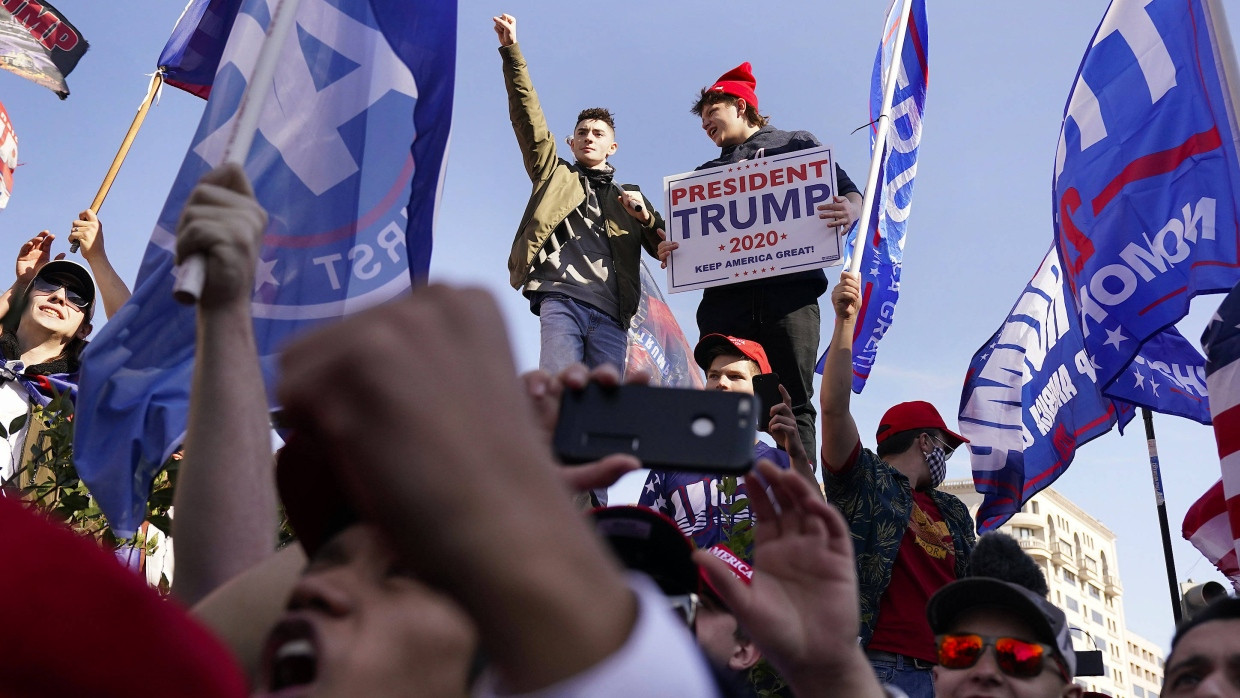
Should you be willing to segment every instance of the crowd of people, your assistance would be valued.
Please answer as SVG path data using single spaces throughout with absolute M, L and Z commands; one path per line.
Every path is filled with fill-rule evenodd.
M 513 125 L 534 188 L 509 258 L 510 279 L 542 323 L 540 369 L 518 376 L 498 307 L 485 292 L 432 285 L 304 336 L 283 353 L 278 399 L 284 444 L 275 457 L 250 303 L 266 216 L 240 167 L 225 164 L 204 177 L 186 202 L 177 231 L 177 259 L 199 254 L 207 264 L 197 308 L 196 354 L 185 448 L 175 495 L 176 572 L 169 602 L 88 542 L 0 496 L 1 555 L 11 562 L 0 574 L 0 695 L 97 696 L 747 696 L 1082 696 L 1078 657 L 1065 613 L 1050 602 L 1042 572 L 1011 540 L 994 533 L 978 538 L 965 504 L 938 489 L 952 453 L 966 443 L 928 402 L 902 402 L 882 416 L 870 450 L 850 412 L 851 344 L 861 298 L 857 275 L 844 272 L 829 299 L 834 322 L 816 408 L 812 383 L 826 275 L 820 270 L 708 289 L 697 312 L 700 339 L 692 353 L 709 390 L 753 394 L 756 376 L 778 374 L 780 402 L 768 406 L 770 440 L 753 443 L 754 470 L 738 479 L 715 472 L 651 471 L 636 506 L 605 506 L 607 487 L 643 464 L 625 452 L 573 467 L 558 463 L 551 447 L 563 394 L 595 383 L 610 391 L 651 380 L 639 370 L 622 376 L 629 324 L 640 297 L 640 249 L 665 263 L 678 247 L 664 238 L 661 217 L 635 187 L 618 183 L 606 158 L 617 150 L 614 121 L 605 108 L 582 110 L 567 141 L 574 160 L 560 159 L 517 41 L 514 17 L 494 17 Z M 4 487 L 18 490 L 30 407 L 71 388 L 98 299 L 110 317 L 129 295 L 107 260 L 99 220 L 87 210 L 70 233 L 91 269 L 52 254 L 47 230 L 21 246 L 13 287 L 1 297 L 0 423 L 9 442 L 0 469 Z M 1240 696 L 1240 601 L 1228 597 L 1178 628 L 1167 663 L 1163 696 Z M 701 91 L 692 110 L 721 154 L 702 168 L 815 146 L 812 134 L 777 130 L 759 113 L 752 68 L 745 63 Z M 124 640 L 143 663 L 141 675 L 119 670 L 100 649 L 69 667 L 50 607 L 85 622 L 102 643 Z M 838 196 L 818 208 L 825 235 L 838 235 L 856 219 L 861 197 L 841 168 Z M 280 548 L 276 532 L 283 514 L 296 540 Z

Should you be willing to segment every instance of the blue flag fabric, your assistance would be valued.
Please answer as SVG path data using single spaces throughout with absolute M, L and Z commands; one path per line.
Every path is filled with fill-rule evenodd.
M 853 363 L 853 392 L 861 393 L 876 359 L 878 344 L 890 326 L 898 297 L 902 257 L 916 171 L 928 81 L 928 31 L 924 0 L 914 0 L 898 66 L 899 76 L 891 107 L 891 123 L 885 144 L 877 143 L 877 120 L 882 108 L 884 80 L 893 58 L 895 33 L 898 24 L 902 2 L 894 0 L 890 4 L 872 75 L 870 100 L 871 128 L 871 158 L 880 151 L 881 165 L 878 181 L 879 190 L 873 200 L 871 215 L 861 220 L 874 222 L 864 233 L 869 239 L 865 245 L 860 266 L 862 305 L 856 325 L 852 349 Z M 846 244 L 850 257 L 857 234 L 862 234 L 860 222 L 850 231 Z M 822 373 L 826 353 L 820 359 L 817 371 Z
M 1142 2 L 1114 1 L 1109 7 L 1086 52 L 1068 99 L 1056 159 L 1052 201 L 1056 242 L 1084 334 L 1084 345 L 1098 365 L 1098 380 L 1109 395 L 1129 397 L 1137 381 L 1131 365 L 1143 345 L 1183 317 L 1193 295 L 1228 291 L 1237 280 L 1238 194 L 1240 190 L 1240 162 L 1237 158 L 1237 121 L 1225 64 L 1234 64 L 1231 46 L 1211 0 L 1156 0 Z M 1178 335 L 1158 339 L 1157 346 L 1175 352 L 1162 363 L 1201 366 L 1201 355 Z M 1176 412 L 1155 399 L 1152 409 Z
M 1105 397 L 1098 388 L 1097 367 L 1085 348 L 1078 319 L 1067 296 L 1065 278 L 1056 248 L 1052 248 L 1012 309 L 1005 323 L 971 359 L 960 403 L 959 422 L 960 432 L 969 439 L 975 487 L 985 498 L 977 514 L 979 532 L 996 529 L 1036 493 L 1051 484 L 1071 463 L 1077 447 L 1110 430 L 1118 421 L 1121 427 L 1134 415 L 1132 406 Z
M 158 60 L 158 64 L 164 72 L 166 83 L 189 92 L 205 99 L 209 96 L 223 50 L 243 0 L 191 0 L 183 12 Z
M 437 0 L 303 0 L 275 76 L 245 168 L 270 219 L 258 265 L 252 306 L 259 352 L 269 396 L 274 383 L 276 355 L 289 338 L 317 324 L 392 298 L 426 276 L 431 247 L 431 228 L 440 189 L 451 114 L 455 62 L 456 4 Z M 152 477 L 184 437 L 195 340 L 195 311 L 172 300 L 174 231 L 183 202 L 199 178 L 222 160 L 233 121 L 276 0 L 244 0 L 223 51 L 204 115 L 151 237 L 131 300 L 111 320 L 84 354 L 74 455 L 81 475 L 119 535 L 133 532 L 142 519 Z

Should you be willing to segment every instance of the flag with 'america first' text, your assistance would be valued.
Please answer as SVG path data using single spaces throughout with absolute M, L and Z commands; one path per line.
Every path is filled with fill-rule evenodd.
M 438 0 L 302 0 L 282 53 L 245 168 L 269 219 L 257 265 L 252 307 L 263 374 L 271 396 L 278 353 L 290 338 L 318 324 L 395 297 L 425 278 L 431 250 L 432 227 L 441 187 L 452 105 L 455 59 L 456 5 Z M 278 0 L 244 0 L 234 19 L 199 127 L 152 234 L 131 299 L 109 322 L 84 355 L 75 449 L 79 471 L 117 532 L 132 532 L 141 522 L 150 481 L 184 436 L 195 340 L 195 311 L 172 300 L 174 232 L 182 205 L 199 178 L 222 160 L 241 100 Z

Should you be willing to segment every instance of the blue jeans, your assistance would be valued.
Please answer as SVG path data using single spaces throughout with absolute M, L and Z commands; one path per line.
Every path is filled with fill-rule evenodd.
M 550 292 L 541 301 L 539 307 L 541 330 L 540 369 L 555 375 L 573 362 L 581 362 L 591 368 L 607 363 L 614 365 L 623 373 L 628 344 L 628 336 L 625 328 L 616 320 L 604 313 L 562 294 Z
M 904 657 L 896 656 L 894 661 L 880 660 L 870 657 L 869 661 L 877 677 L 882 684 L 896 686 L 902 690 L 911 698 L 934 698 L 934 689 L 932 673 L 930 669 L 919 669 L 910 662 L 906 662 Z

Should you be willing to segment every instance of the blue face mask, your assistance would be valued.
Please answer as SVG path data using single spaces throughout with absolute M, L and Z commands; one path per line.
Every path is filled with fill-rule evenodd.
M 925 460 L 930 472 L 931 477 L 930 488 L 936 488 L 944 481 L 946 473 L 946 464 L 947 458 L 943 448 L 936 445 L 928 454 L 924 454 Z

